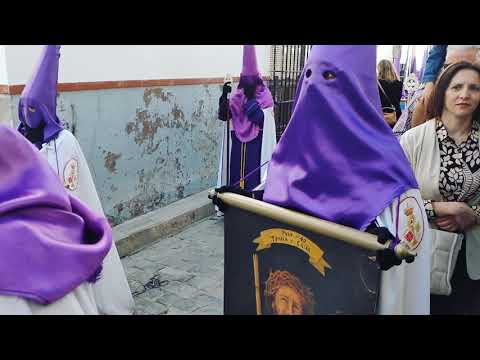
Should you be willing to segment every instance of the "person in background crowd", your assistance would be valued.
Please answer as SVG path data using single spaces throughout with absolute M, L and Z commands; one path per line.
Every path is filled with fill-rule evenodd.
M 398 138 L 411 128 L 415 127 L 423 123 L 428 119 L 427 114 L 427 105 L 434 87 L 434 83 L 441 69 L 446 67 L 451 64 L 457 63 L 463 61 L 474 63 L 479 60 L 478 46 L 472 45 L 435 45 L 430 51 L 426 62 L 425 69 L 422 80 L 422 87 L 413 95 L 401 117 L 393 129 L 394 133 Z
M 431 295 L 431 314 L 480 314 L 480 247 L 480 123 L 480 67 L 467 62 L 461 62 L 449 66 L 441 73 L 434 88 L 428 110 L 428 121 L 406 132 L 400 140 L 417 178 L 431 228 L 444 231 L 435 233 L 440 237 L 439 241 L 450 237 L 449 233 L 463 233 L 464 237 L 451 282 L 451 296 Z M 442 248 L 442 257 L 449 259 L 443 268 L 437 270 L 445 272 L 455 266 L 453 249 L 449 254 Z
M 396 119 L 399 119 L 402 113 L 400 106 L 400 101 L 402 94 L 403 88 L 403 84 L 398 78 L 392 63 L 388 60 L 381 60 L 377 66 L 377 78 L 378 76 L 381 105 L 383 109 L 394 107 L 396 114 Z

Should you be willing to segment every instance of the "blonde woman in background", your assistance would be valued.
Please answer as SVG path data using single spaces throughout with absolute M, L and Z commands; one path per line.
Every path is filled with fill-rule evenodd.
M 400 101 L 403 89 L 403 84 L 399 80 L 393 66 L 392 62 L 384 59 L 379 62 L 377 66 L 377 74 L 379 85 L 379 90 L 381 101 L 382 108 L 386 111 L 386 107 L 387 108 L 395 107 L 396 117 L 398 120 L 401 116 Z

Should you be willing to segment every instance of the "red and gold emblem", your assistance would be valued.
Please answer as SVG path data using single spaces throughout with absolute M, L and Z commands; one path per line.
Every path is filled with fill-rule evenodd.
M 418 201 L 415 197 L 410 196 L 401 200 L 399 208 L 399 212 L 398 235 L 401 241 L 403 242 L 412 250 L 416 249 L 420 244 L 423 238 L 425 230 L 425 221 L 421 207 Z

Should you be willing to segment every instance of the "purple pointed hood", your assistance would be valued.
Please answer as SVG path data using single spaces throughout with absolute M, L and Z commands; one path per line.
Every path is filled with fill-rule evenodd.
M 419 72 L 419 82 L 422 78 L 423 80 L 423 74 L 425 69 L 427 58 L 428 60 L 428 54 L 429 50 L 427 46 L 424 51 L 422 63 L 421 68 Z
M 0 146 L 8 151 L 0 151 L 0 294 L 21 297 L 43 304 L 51 303 L 61 298 L 85 281 L 95 281 L 101 269 L 102 263 L 112 244 L 111 229 L 106 219 L 98 216 L 77 199 L 68 195 L 58 177 L 44 158 L 27 140 L 15 131 L 4 126 L 0 126 Z
M 400 58 L 395 58 L 394 57 L 393 62 L 394 69 L 396 73 L 398 79 L 400 79 L 400 75 L 401 71 L 400 68 L 401 70 Z
M 416 56 L 414 51 L 413 53 L 413 57 L 411 61 L 410 67 L 409 74 L 414 73 L 416 75 L 418 75 L 416 69 Z
M 400 45 L 393 55 L 393 62 L 394 68 L 396 72 L 398 79 L 400 79 L 401 67 L 400 59 L 401 59 L 402 50 L 402 46 Z
M 58 75 L 60 52 L 60 45 L 46 45 L 42 51 L 39 61 L 33 75 L 27 83 L 21 94 L 19 104 L 19 116 L 20 122 L 19 131 L 25 135 L 25 125 L 32 129 L 43 128 L 43 142 L 48 142 L 58 134 L 63 129 L 63 125 L 56 115 L 56 104 Z
M 368 45 L 355 45 L 333 46 L 324 45 L 313 47 L 299 81 L 292 117 L 274 152 L 269 165 L 264 197 L 264 201 L 303 212 L 333 222 L 363 230 L 398 196 L 411 188 L 418 187 L 409 163 L 400 145 L 382 116 L 379 93 L 376 77 L 376 47 Z
M 274 102 L 270 91 L 264 82 L 258 69 L 256 54 L 254 45 L 244 45 L 243 50 L 243 61 L 242 70 L 238 87 L 230 99 L 230 109 L 232 116 L 232 122 L 235 133 L 241 142 L 247 142 L 251 141 L 257 137 L 260 130 L 259 126 L 255 123 L 249 120 L 243 109 L 244 104 L 248 101 L 243 91 L 243 87 L 248 86 L 256 86 L 256 93 L 255 97 L 261 108 L 264 109 L 274 106 Z
M 258 68 L 256 55 L 255 46 L 253 45 L 244 45 L 243 50 L 243 62 L 242 67 L 241 76 L 259 76 L 260 74 Z

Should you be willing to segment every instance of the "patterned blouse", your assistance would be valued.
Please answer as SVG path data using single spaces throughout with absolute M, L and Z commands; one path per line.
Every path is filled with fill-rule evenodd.
M 439 120 L 437 120 L 436 134 L 440 145 L 440 152 L 441 162 L 440 167 L 439 190 L 443 198 L 447 201 L 451 201 L 466 202 L 473 198 L 480 189 L 480 153 L 479 149 L 480 127 L 478 123 L 474 121 L 471 131 L 466 141 L 458 145 L 455 142 L 448 134 L 444 124 Z M 432 200 L 424 200 L 425 208 L 429 220 L 433 220 L 436 216 L 432 206 Z M 480 206 L 470 206 L 477 216 L 480 217 Z

